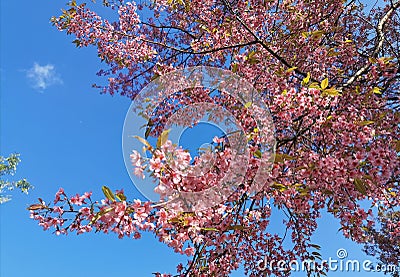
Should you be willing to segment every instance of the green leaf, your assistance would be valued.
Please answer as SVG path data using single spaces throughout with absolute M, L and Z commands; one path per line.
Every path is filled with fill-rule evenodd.
M 249 58 L 249 63 L 252 65 L 260 63 L 260 60 L 256 58 L 251 58 L 250 60 Z
M 35 210 L 47 209 L 47 207 L 45 205 L 41 204 L 34 204 L 30 205 L 27 209 L 28 210 L 34 211 Z
M 355 188 L 361 193 L 364 195 L 368 194 L 367 193 L 367 189 L 365 183 L 363 182 L 364 181 L 358 178 L 355 178 L 354 181 Z
M 150 81 L 153 81 L 160 77 L 160 75 L 156 73 L 151 77 Z
M 316 82 L 312 82 L 308 87 L 310 88 L 321 89 L 320 85 L 318 85 L 320 84 Z
M 286 154 L 280 154 L 276 153 L 274 156 L 275 158 L 274 162 L 277 163 L 282 163 L 286 160 L 294 160 L 297 158 Z
M 127 197 L 122 193 L 118 193 L 114 196 L 116 196 L 118 200 L 122 201 L 126 201 Z
M 75 39 L 75 40 L 71 42 L 73 43 L 77 46 L 75 47 L 80 47 L 81 45 L 81 43 L 79 39 Z
M 318 250 L 322 249 L 321 248 L 321 246 L 316 244 L 310 244 L 310 246 Z
M 115 209 L 113 208 L 115 207 L 108 207 L 108 208 L 101 210 L 97 213 L 95 215 L 91 220 L 89 223 L 89 225 L 90 225 L 96 222 L 100 217 L 109 212 Z
M 238 71 L 238 65 L 239 64 L 235 63 L 233 64 L 232 65 L 232 72 L 235 73 Z
M 151 130 L 151 128 L 149 127 L 147 127 L 145 133 L 145 138 L 147 139 L 150 134 Z
M 322 89 L 326 89 L 328 87 L 329 83 L 328 78 L 325 78 L 321 83 L 321 87 Z
M 201 230 L 208 231 L 217 231 L 218 233 L 219 230 L 215 228 L 205 227 L 207 228 L 201 228 Z
M 316 38 L 318 39 L 321 38 L 324 33 L 324 32 L 320 30 L 316 30 L 316 31 L 311 32 L 311 35 Z
M 296 188 L 296 189 L 300 194 L 300 196 L 305 196 L 309 195 L 309 193 L 310 189 L 307 187 L 305 188 Z
M 336 96 L 340 95 L 340 93 L 337 89 L 333 88 L 329 88 L 331 89 L 325 89 L 323 92 L 324 95 L 332 96 Z
M 200 28 L 204 30 L 208 33 L 211 33 L 210 29 L 208 28 L 204 25 L 200 25 Z
M 253 65 L 254 64 L 256 64 L 260 62 L 255 56 L 257 53 L 256 51 L 251 51 L 247 56 L 247 58 L 246 56 L 248 62 Z
M 76 1 L 77 0 L 73 0 L 67 5 L 74 7 L 76 7 L 77 6 Z
M 254 58 L 253 57 L 256 53 L 256 51 L 251 51 L 248 55 L 248 59 Z
M 229 230 L 244 230 L 244 226 L 240 225 L 231 225 L 233 226 L 230 226 L 226 229 Z
M 308 32 L 302 32 L 301 34 L 303 38 L 308 38 L 309 34 Z
M 149 148 L 147 149 L 152 149 L 152 147 L 148 141 L 143 138 L 140 137 L 136 135 L 134 136 L 133 137 L 137 139 L 146 146 Z
M 400 141 L 399 139 L 396 143 L 396 146 L 395 147 L 397 152 L 400 152 Z
M 318 252 L 314 251 L 313 253 L 312 251 L 312 255 L 319 257 L 321 257 L 321 254 Z
M 249 108 L 252 104 L 252 102 L 247 102 L 244 106 L 245 108 Z
M 262 154 L 260 150 L 259 149 L 255 151 L 254 154 L 255 157 L 260 158 L 262 157 Z
M 303 86 L 309 83 L 310 79 L 311 76 L 309 72 L 308 72 L 306 77 L 302 80 L 302 84 Z
M 103 193 L 107 199 L 108 199 L 114 202 L 116 201 L 115 198 L 114 194 L 113 193 L 108 187 L 104 186 L 102 186 L 102 189 Z
M 277 183 L 275 183 L 271 185 L 271 187 L 278 190 L 282 192 L 286 190 L 287 188 L 285 185 Z
M 375 123 L 374 121 L 362 121 L 357 124 L 360 126 L 365 126 Z
M 381 89 L 377 87 L 374 87 L 372 91 L 373 93 L 378 94 L 382 94 Z
M 157 148 L 159 148 L 163 145 L 165 144 L 168 139 L 169 132 L 171 131 L 169 128 L 168 130 L 164 130 L 158 138 L 157 143 Z

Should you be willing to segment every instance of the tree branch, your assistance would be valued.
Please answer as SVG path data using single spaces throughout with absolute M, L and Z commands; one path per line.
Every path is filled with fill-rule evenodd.
M 222 0 L 225 5 L 228 9 L 235 17 L 238 22 L 254 37 L 255 41 L 259 44 L 270 54 L 274 57 L 280 62 L 284 65 L 289 68 L 293 68 L 294 66 L 290 64 L 282 57 L 274 51 L 262 40 L 253 32 L 241 18 L 238 14 L 237 12 L 233 11 L 232 7 L 228 1 L 224 0 Z M 308 76 L 307 75 L 307 74 L 303 72 L 298 69 L 295 69 L 294 72 L 304 77 Z
M 383 45 L 383 43 L 385 39 L 383 30 L 384 26 L 386 23 L 390 18 L 394 11 L 400 7 L 400 1 L 398 1 L 393 3 L 391 7 L 379 22 L 376 28 L 377 34 L 377 41 L 375 45 L 374 50 L 371 55 L 372 57 L 376 57 L 381 49 Z M 343 86 L 338 89 L 341 89 L 346 88 L 356 81 L 356 79 L 365 73 L 370 67 L 370 63 L 369 62 L 366 64 L 361 68 L 351 77 L 349 79 Z
M 108 29 L 103 26 L 97 26 L 99 29 L 111 32 L 118 35 L 137 39 L 140 41 L 156 45 L 182 53 L 186 54 L 201 55 L 212 53 L 225 50 L 247 46 L 251 45 L 256 44 L 259 42 L 257 41 L 251 41 L 243 43 L 241 43 L 233 45 L 229 45 L 211 49 L 207 50 L 199 51 L 198 52 L 181 48 L 179 48 L 160 42 L 150 40 L 138 37 L 118 31 Z

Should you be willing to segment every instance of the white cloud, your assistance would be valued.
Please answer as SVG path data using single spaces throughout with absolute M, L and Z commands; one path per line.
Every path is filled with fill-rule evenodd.
M 37 63 L 34 63 L 33 67 L 28 70 L 26 75 L 32 84 L 32 87 L 38 90 L 42 91 L 49 87 L 49 86 L 57 84 L 62 84 L 62 82 L 61 78 L 57 75 L 54 65 L 50 64 L 44 65 L 42 66 Z

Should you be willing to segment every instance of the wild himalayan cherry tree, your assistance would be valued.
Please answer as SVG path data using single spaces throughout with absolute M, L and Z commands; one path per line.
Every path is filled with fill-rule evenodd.
M 129 200 L 122 190 L 113 191 L 103 186 L 106 199 L 95 201 L 90 193 L 69 195 L 60 188 L 53 203 L 40 202 L 30 206 L 31 216 L 46 230 L 51 229 L 57 234 L 96 232 L 115 233 L 120 237 L 140 238 L 140 232 L 149 231 L 177 252 L 189 256 L 188 262 L 177 266 L 176 276 L 226 276 L 242 264 L 247 275 L 258 276 L 264 273 L 287 277 L 291 271 L 266 268 L 262 273 L 258 259 L 267 255 L 270 260 L 320 260 L 319 246 L 312 243 L 312 236 L 317 228 L 317 220 L 325 210 L 339 221 L 344 236 L 358 243 L 367 243 L 381 249 L 385 262 L 398 264 L 399 258 L 400 228 L 398 209 L 400 201 L 399 180 L 400 169 L 399 154 L 400 149 L 399 46 L 399 1 L 386 1 L 380 6 L 366 7 L 357 1 L 259 0 L 211 0 L 199 1 L 177 0 L 154 0 L 141 3 L 112 1 L 104 1 L 102 6 L 71 1 L 59 17 L 51 18 L 55 26 L 73 36 L 77 47 L 96 46 L 100 58 L 107 65 L 97 73 L 108 81 L 105 85 L 93 85 L 105 93 L 118 94 L 134 99 L 144 86 L 156 78 L 177 69 L 203 65 L 228 69 L 252 84 L 269 108 L 275 125 L 276 148 L 275 161 L 269 174 L 257 183 L 263 188 L 256 193 L 248 190 L 258 167 L 262 166 L 256 124 L 249 117 L 250 106 L 244 106 L 223 91 L 213 94 L 203 88 L 173 94 L 161 109 L 156 109 L 149 120 L 147 136 L 160 137 L 155 147 L 141 138 L 151 158 L 146 160 L 140 152 L 132 152 L 132 162 L 138 177 L 145 171 L 150 172 L 158 193 L 165 198 L 173 190 L 198 191 L 217 183 L 232 163 L 229 140 L 223 137 L 213 139 L 218 159 L 213 168 L 198 178 L 191 178 L 185 172 L 186 165 L 200 163 L 204 157 L 191 158 L 189 153 L 168 141 L 163 126 L 167 117 L 185 105 L 205 101 L 222 105 L 242 123 L 247 136 L 250 159 L 245 178 L 228 199 L 210 208 L 188 212 L 178 206 L 167 207 L 159 203 Z M 282 233 L 272 233 L 269 228 L 271 214 L 275 212 L 283 214 Z M 104 11 L 103 6 L 117 13 L 110 21 L 93 10 Z M 310 269 L 309 274 L 325 274 L 327 266 Z

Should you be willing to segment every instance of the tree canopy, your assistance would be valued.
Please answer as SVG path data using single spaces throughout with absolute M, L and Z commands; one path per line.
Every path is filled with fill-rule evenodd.
M 386 1 L 369 9 L 358 1 L 260 0 L 154 0 L 143 2 L 103 1 L 103 5 L 116 14 L 108 18 L 100 16 L 99 4 L 70 2 L 60 16 L 52 18 L 53 25 L 75 37 L 73 43 L 78 47 L 94 46 L 105 65 L 98 73 L 107 83 L 93 85 L 103 93 L 124 95 L 135 101 L 144 87 L 160 80 L 182 81 L 173 73 L 200 66 L 221 68 L 248 82 L 268 109 L 274 128 L 274 155 L 268 157 L 258 120 L 253 115 L 262 113 L 253 102 L 242 102 L 223 88 L 213 90 L 194 86 L 171 94 L 160 89 L 160 95 L 168 100 L 149 99 L 149 106 L 144 105 L 142 114 L 147 120 L 144 135 L 137 139 L 143 143 L 147 156 L 132 148 L 132 169 L 139 178 L 147 171 L 162 202 L 133 200 L 121 190 L 115 191 L 103 186 L 104 200 L 95 201 L 89 192 L 70 196 L 60 188 L 52 205 L 42 201 L 29 207 L 32 216 L 45 230 L 52 229 L 58 234 L 95 231 L 139 238 L 141 230 L 153 232 L 160 240 L 178 252 L 190 256 L 186 265 L 178 264 L 176 276 L 226 276 L 242 264 L 249 276 L 259 276 L 263 273 L 289 277 L 291 269 L 261 268 L 257 258 L 267 255 L 272 260 L 320 260 L 320 246 L 313 244 L 312 237 L 322 210 L 330 213 L 340 222 L 342 235 L 356 242 L 368 245 L 379 252 L 383 262 L 398 264 L 400 241 L 399 203 L 400 145 L 399 125 L 400 121 L 399 1 Z M 198 192 L 218 185 L 235 163 L 235 151 L 229 136 L 214 138 L 213 168 L 205 170 L 201 162 L 209 162 L 210 156 L 191 157 L 187 151 L 172 143 L 165 128 L 168 119 L 183 108 L 198 103 L 205 103 L 223 107 L 239 122 L 246 137 L 247 165 L 244 176 L 227 198 L 203 209 L 186 210 L 182 205 L 168 205 L 168 200 L 177 192 Z M 285 217 L 281 234 L 269 233 L 270 215 L 280 211 Z M 325 274 L 327 267 L 323 264 L 308 274 Z M 261 178 L 256 178 L 258 170 L 266 166 L 264 162 L 272 162 Z M 196 165 L 201 171 L 193 178 L 189 165 Z M 149 142 L 151 137 L 158 138 L 155 146 Z M 186 76 L 185 82 L 198 79 Z M 259 189 L 251 190 L 253 183 Z M 292 247 L 285 247 L 288 240 Z

